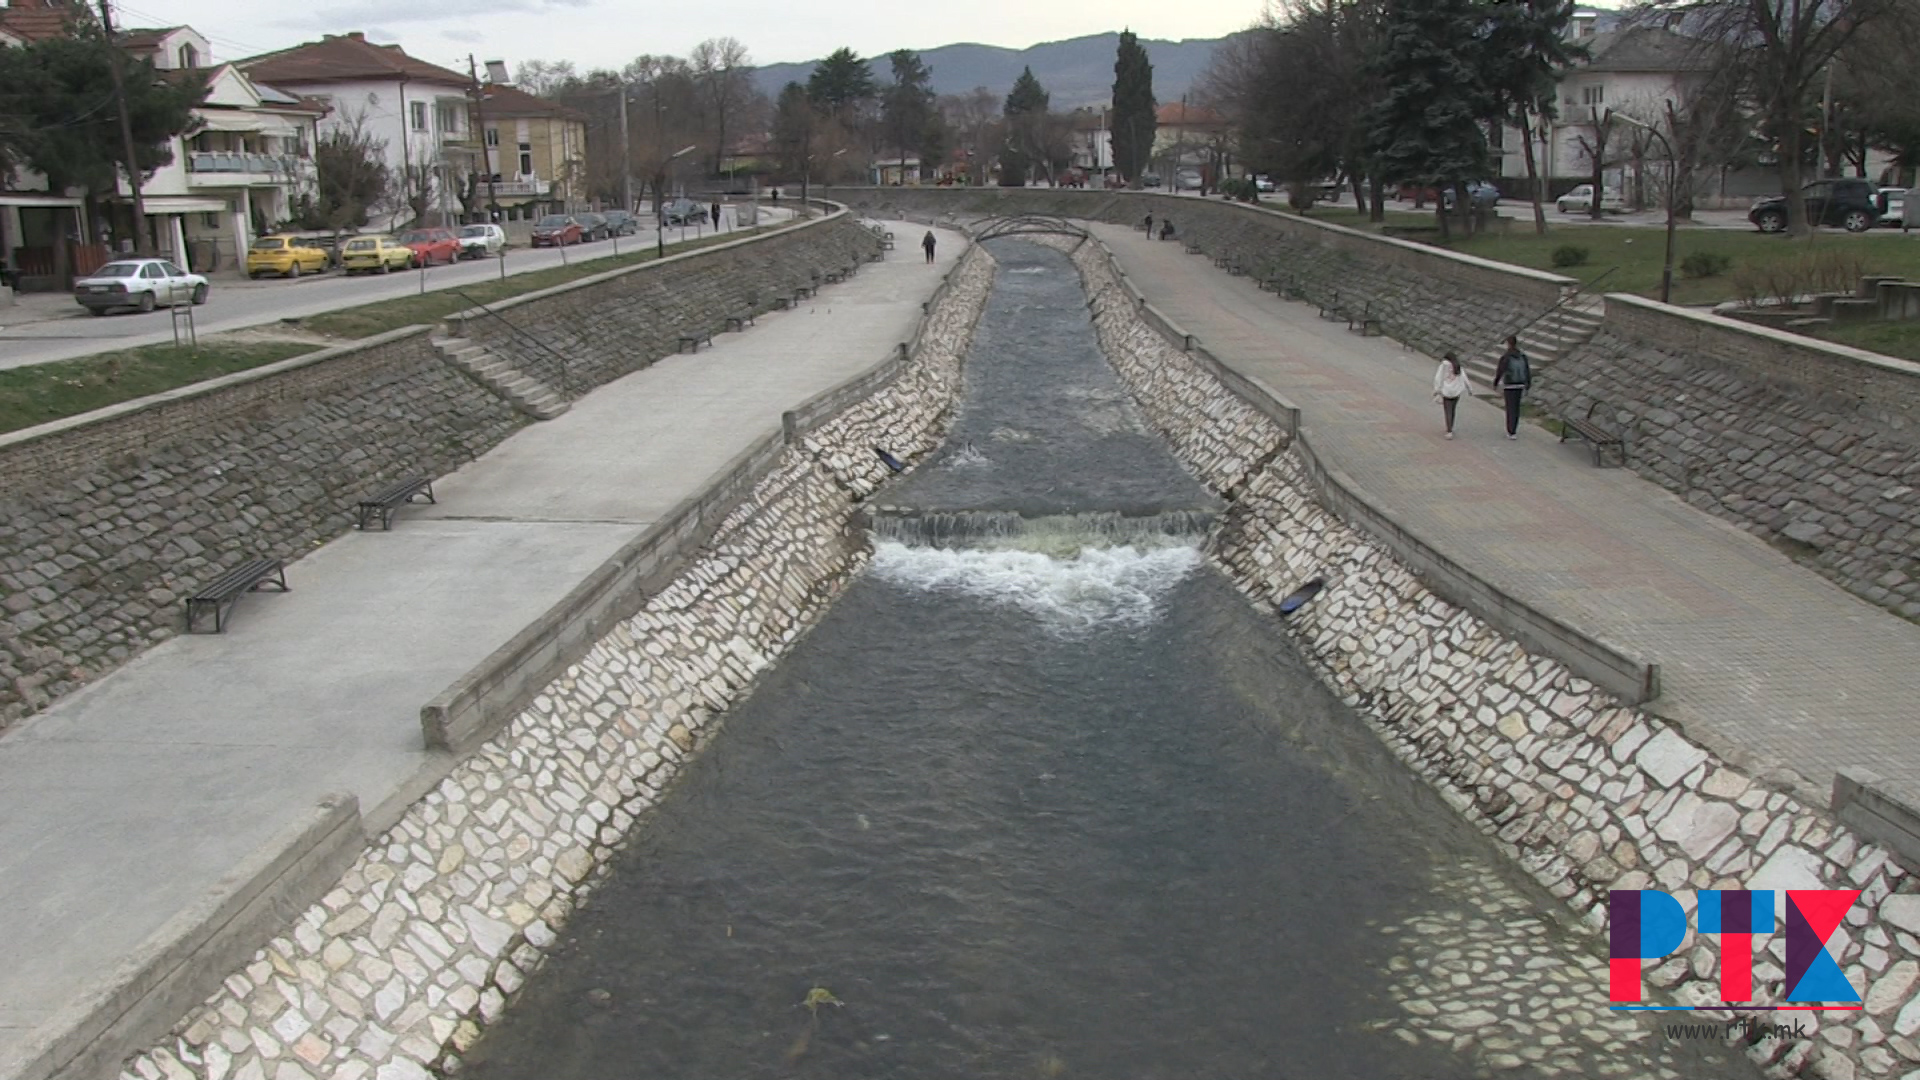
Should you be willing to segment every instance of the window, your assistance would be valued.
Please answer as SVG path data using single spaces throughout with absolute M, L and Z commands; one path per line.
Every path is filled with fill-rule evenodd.
M 411 114 L 412 128 L 417 131 L 424 131 L 429 130 L 429 119 L 427 103 L 423 102 L 412 102 L 411 107 Z
M 439 104 L 436 109 L 436 119 L 439 130 L 444 134 L 451 134 L 458 133 L 462 127 L 460 120 L 461 109 L 457 106 L 444 104 Z
M 500 145 L 498 128 L 488 127 L 484 134 L 484 139 L 487 146 L 491 148 L 496 148 Z
M 178 51 L 178 63 L 180 68 L 191 69 L 199 66 L 199 59 L 196 48 L 190 44 L 183 44 Z
M 519 145 L 519 171 L 521 176 L 529 177 L 534 175 L 532 148 L 530 143 L 522 141 Z
M 1582 105 L 1595 106 L 1604 104 L 1604 85 L 1594 85 L 1582 88 Z
M 222 215 L 217 212 L 207 212 L 202 214 L 202 222 L 203 228 L 213 231 L 219 231 L 221 226 L 220 221 Z

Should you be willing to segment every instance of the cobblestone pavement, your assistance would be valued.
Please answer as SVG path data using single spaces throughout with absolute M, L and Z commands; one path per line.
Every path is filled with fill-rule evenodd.
M 1523 424 L 1518 442 L 1505 440 L 1500 406 L 1492 399 L 1462 403 L 1454 441 L 1444 440 L 1439 406 L 1430 400 L 1433 361 L 1384 338 L 1364 338 L 1317 316 L 1313 306 L 1282 300 L 1183 251 L 1121 227 L 1092 226 L 1145 296 L 1228 365 L 1263 381 L 1300 408 L 1316 450 L 1412 531 L 1447 555 L 1550 613 L 1660 664 L 1663 694 L 1647 707 L 1754 774 L 1793 786 L 1817 805 L 1826 805 L 1835 769 L 1870 767 L 1906 796 L 1920 800 L 1920 742 L 1915 742 L 1914 702 L 1920 699 L 1920 628 L 1856 599 L 1757 539 L 1621 469 L 1595 469 L 1584 445 L 1559 445 L 1541 428 Z
M 351 792 L 367 814 L 418 795 L 416 771 L 431 771 L 420 733 L 419 708 L 554 604 L 632 537 L 704 485 L 754 441 L 779 428 L 781 412 L 883 361 L 910 332 L 923 304 L 966 245 L 958 234 L 942 233 L 939 266 L 924 266 L 917 251 L 897 253 L 792 313 L 769 315 L 745 333 L 718 336 L 710 350 L 666 359 L 597 390 L 559 419 L 531 426 L 479 460 L 436 483 L 437 505 L 403 513 L 392 532 L 351 533 L 289 566 L 291 593 L 243 598 L 231 633 L 173 638 L 9 732 L 0 743 L 0 905 L 13 914 L 0 948 L 0 1075 L 6 1075 L 33 1034 L 176 916 L 202 901 L 237 865 L 330 792 Z

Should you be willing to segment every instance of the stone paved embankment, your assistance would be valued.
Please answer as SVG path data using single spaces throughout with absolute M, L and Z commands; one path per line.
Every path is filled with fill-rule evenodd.
M 122 1080 L 422 1080 L 434 1070 L 449 1070 L 529 976 L 603 865 L 734 699 L 808 627 L 866 556 L 863 538 L 851 529 L 855 499 L 873 487 L 870 446 L 926 447 L 938 432 L 992 277 L 991 259 L 978 249 L 967 256 L 930 314 L 918 350 L 899 379 L 811 432 L 805 446 L 790 449 L 683 572 L 621 624 L 372 845 L 336 886 L 258 953 L 162 1044 L 128 1062 Z
M 1877 848 L 1791 795 L 1767 789 L 1655 718 L 1611 699 L 1549 657 L 1529 654 L 1472 614 L 1439 600 L 1379 545 L 1320 508 L 1296 448 L 1283 451 L 1243 482 L 1234 479 L 1276 439 L 1270 420 L 1241 406 L 1188 355 L 1149 331 L 1131 304 L 1098 306 L 1095 322 L 1113 360 L 1192 469 L 1235 503 L 1210 555 L 1250 598 L 1268 607 L 1315 577 L 1327 580 L 1325 591 L 1284 624 L 1323 676 L 1399 755 L 1595 931 L 1595 951 L 1602 950 L 1608 889 L 1859 889 L 1860 898 L 1829 945 L 1848 981 L 1865 996 L 1862 1012 L 1793 1013 L 1813 1039 L 1761 1041 L 1749 1052 L 1775 1076 L 1909 1076 L 1920 1062 L 1920 883 Z M 1485 1026 L 1530 1038 L 1565 1021 L 1562 1001 L 1499 995 L 1470 1010 L 1426 1013 L 1432 1001 L 1409 992 L 1414 1026 L 1453 1046 L 1473 1045 Z M 1646 973 L 1647 983 L 1682 1003 L 1719 1001 L 1717 939 L 1690 931 L 1681 950 Z M 1756 960 L 1755 985 L 1771 994 L 1784 977 L 1784 934 L 1776 933 Z M 1088 243 L 1075 256 L 1092 294 L 1111 283 L 1116 273 L 1103 249 Z M 1605 978 L 1597 967 L 1592 985 L 1555 988 L 1571 998 L 1605 1001 Z M 1507 1052 L 1481 1043 L 1490 1065 Z

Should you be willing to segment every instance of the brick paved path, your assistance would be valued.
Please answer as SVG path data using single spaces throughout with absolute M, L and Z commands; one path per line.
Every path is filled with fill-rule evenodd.
M 1313 306 L 1284 301 L 1172 244 L 1148 240 L 1124 227 L 1093 227 L 1147 298 L 1227 364 L 1265 382 L 1298 406 L 1317 450 L 1417 535 L 1528 602 L 1660 664 L 1663 694 L 1648 707 L 1731 761 L 1795 785 L 1818 805 L 1826 806 L 1835 769 L 1860 765 L 1886 776 L 1911 800 L 1920 796 L 1920 628 L 1851 596 L 1728 522 L 1706 515 L 1625 469 L 1596 469 L 1583 443 L 1560 444 L 1542 429 L 1524 423 L 1517 442 L 1506 441 L 1501 411 L 1488 386 L 1474 387 L 1487 400 L 1462 403 L 1455 441 L 1445 441 L 1439 406 L 1430 400 L 1434 362 L 1385 338 L 1364 338 L 1318 316 Z

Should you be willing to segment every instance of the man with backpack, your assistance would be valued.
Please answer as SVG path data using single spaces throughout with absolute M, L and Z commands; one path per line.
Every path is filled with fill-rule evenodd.
M 1504 393 L 1507 437 L 1516 440 L 1521 403 L 1531 381 L 1529 360 L 1519 346 L 1516 336 L 1508 336 L 1506 350 L 1498 360 L 1494 380 L 1494 387 Z

